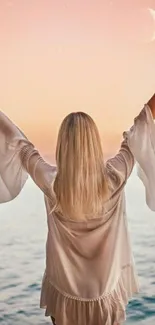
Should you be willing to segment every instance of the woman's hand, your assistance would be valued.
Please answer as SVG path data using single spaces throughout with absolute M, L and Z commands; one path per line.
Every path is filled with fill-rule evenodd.
M 148 102 L 149 103 L 147 103 L 150 108 L 154 119 L 155 119 L 155 93 Z

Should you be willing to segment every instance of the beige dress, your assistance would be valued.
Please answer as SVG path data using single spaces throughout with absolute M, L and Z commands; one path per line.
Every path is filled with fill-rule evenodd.
M 138 165 L 138 174 L 143 182 L 146 190 L 146 202 L 151 209 L 155 211 L 155 130 L 153 118 L 149 108 L 146 104 L 139 116 L 135 119 L 133 127 L 123 134 L 124 138 L 119 153 L 113 158 L 106 161 L 106 169 L 111 185 L 111 198 L 106 204 L 106 213 L 98 218 L 87 221 L 70 221 L 52 212 L 53 203 L 51 185 L 56 173 L 56 167 L 48 164 L 41 158 L 38 152 L 22 133 L 4 114 L 0 111 L 0 203 L 6 202 L 11 200 L 19 194 L 25 183 L 29 173 L 34 181 L 44 193 L 47 212 L 48 228 L 46 251 L 46 269 L 43 279 L 40 306 L 46 309 L 46 315 L 52 315 L 55 319 L 57 325 L 112 325 L 121 324 L 125 319 L 125 309 L 128 301 L 139 289 L 131 248 L 127 223 L 124 187 L 136 161 Z

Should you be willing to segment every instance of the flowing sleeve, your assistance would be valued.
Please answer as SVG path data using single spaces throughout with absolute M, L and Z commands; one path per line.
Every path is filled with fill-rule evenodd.
M 146 202 L 149 208 L 153 211 L 155 211 L 155 126 L 153 118 L 152 113 L 148 105 L 145 105 L 141 112 L 134 120 L 134 124 L 129 131 L 124 134 L 129 147 L 137 163 L 137 174 L 143 183 L 145 188 Z
M 135 162 L 135 160 L 133 154 L 130 149 L 128 143 L 125 132 L 123 134 L 123 138 L 124 138 L 121 144 L 121 146 L 119 152 L 113 157 L 109 159 L 108 158 L 107 164 L 108 170 L 110 167 L 110 171 L 113 172 L 113 170 L 115 174 L 119 174 L 119 181 L 120 181 L 122 185 L 125 184 L 133 169 Z M 111 168 L 112 166 L 112 170 Z
M 27 179 L 29 174 L 35 182 L 44 193 L 46 195 L 50 197 L 51 195 L 51 183 L 54 175 L 56 171 L 56 167 L 51 165 L 44 161 L 44 160 L 34 146 L 26 137 L 20 129 L 2 112 L 0 112 L 0 203 L 8 202 L 15 198 L 21 191 Z

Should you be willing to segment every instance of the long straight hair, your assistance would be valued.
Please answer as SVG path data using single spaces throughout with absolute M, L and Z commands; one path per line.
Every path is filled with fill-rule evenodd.
M 69 219 L 88 219 L 97 217 L 103 213 L 104 209 L 104 204 L 108 196 L 108 185 L 104 165 L 103 153 L 99 133 L 96 125 L 92 118 L 88 114 L 81 112 L 72 113 L 65 117 L 60 127 L 57 140 L 56 153 L 57 173 L 53 185 L 53 189 L 55 194 L 56 204 L 54 210 L 61 213 L 65 217 Z

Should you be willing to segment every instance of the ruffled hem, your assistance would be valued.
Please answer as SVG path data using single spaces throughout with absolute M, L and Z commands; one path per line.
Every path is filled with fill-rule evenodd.
M 114 289 L 110 293 L 106 293 L 97 299 L 83 299 L 76 297 L 74 297 L 62 292 L 52 284 L 45 274 L 43 279 L 43 283 L 41 295 L 40 307 L 46 309 L 45 316 L 50 316 L 52 315 L 55 319 L 57 325 L 114 325 L 119 325 L 123 323 L 126 319 L 126 314 L 125 310 L 129 300 L 134 294 L 139 292 L 139 288 L 137 280 L 135 276 L 133 276 L 133 267 L 129 266 L 122 270 L 121 274 Z

